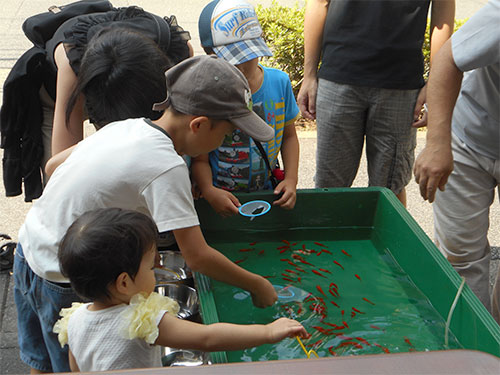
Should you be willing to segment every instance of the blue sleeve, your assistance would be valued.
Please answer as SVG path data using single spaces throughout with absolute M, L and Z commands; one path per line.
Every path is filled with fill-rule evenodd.
M 292 89 L 290 80 L 288 74 L 284 73 L 286 79 L 284 83 L 285 110 L 285 123 L 292 120 L 296 118 L 299 112 L 299 109 Z

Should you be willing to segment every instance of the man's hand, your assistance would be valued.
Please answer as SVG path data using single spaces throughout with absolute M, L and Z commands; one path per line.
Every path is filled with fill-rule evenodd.
M 316 78 L 312 79 L 308 79 L 304 78 L 303 82 L 299 91 L 297 99 L 297 103 L 301 112 L 303 117 L 312 120 L 316 118 L 316 104 L 317 86 L 318 86 Z
M 453 169 L 453 158 L 450 145 L 437 144 L 437 145 L 427 144 L 418 157 L 415 163 L 414 170 L 415 180 L 419 184 L 421 196 L 424 200 L 428 200 L 431 204 L 434 200 L 437 188 L 444 192 L 447 180 Z
M 423 127 L 427 125 L 427 110 L 424 105 L 427 99 L 427 84 L 423 86 L 418 95 L 414 110 L 414 121 L 411 126 L 417 128 Z M 425 107 L 424 111 L 421 110 Z

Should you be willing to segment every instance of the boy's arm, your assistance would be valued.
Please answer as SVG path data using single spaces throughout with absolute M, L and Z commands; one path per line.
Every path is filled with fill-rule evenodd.
M 284 166 L 285 178 L 282 182 L 280 182 L 274 192 L 276 194 L 283 192 L 283 196 L 272 204 L 278 205 L 286 209 L 293 209 L 296 202 L 296 188 L 298 180 L 299 150 L 299 143 L 295 127 L 296 118 L 285 124 L 281 149 L 281 153 Z
M 299 336 L 306 339 L 309 336 L 302 325 L 297 321 L 285 318 L 281 318 L 269 324 L 265 325 L 256 324 L 250 325 L 242 325 L 223 323 L 218 323 L 205 325 L 179 319 L 168 314 L 165 314 L 159 324 L 159 337 L 154 344 L 170 347 L 208 351 L 239 350 L 253 347 L 268 343 L 275 343 L 280 341 L 287 337 L 292 337 Z
M 208 245 L 205 240 L 199 226 L 195 226 L 187 228 L 179 229 L 173 231 L 176 241 L 187 264 L 193 271 L 197 271 L 217 280 L 233 285 L 246 290 L 250 292 L 255 306 L 260 307 L 264 307 L 271 306 L 277 299 L 277 295 L 271 283 L 263 277 L 248 271 L 240 267 L 231 261 L 221 253 Z
M 194 180 L 201 192 L 202 197 L 207 200 L 217 213 L 223 216 L 230 216 L 238 213 L 238 207 L 241 205 L 238 199 L 231 193 L 213 186 L 212 179 L 212 173 L 209 161 L 209 155 L 205 154 L 192 159 L 191 172 Z
M 454 28 L 455 8 L 455 0 L 433 0 L 431 4 L 430 40 L 430 64 L 432 65 L 437 52 L 451 36 Z M 417 120 L 411 125 L 414 127 L 422 127 L 427 125 L 427 113 L 425 113 L 419 121 L 418 118 L 423 106 L 427 101 L 427 83 L 420 91 L 414 110 L 414 118 Z
M 308 0 L 306 7 L 304 26 L 304 78 L 298 95 L 297 100 L 301 113 L 305 118 L 312 119 L 316 118 L 316 103 L 317 81 L 317 71 L 320 59 L 322 43 L 323 32 L 326 21 L 329 3 L 329 0 Z
M 60 152 L 77 143 L 83 139 L 84 104 L 84 100 L 83 96 L 79 97 L 74 107 L 70 117 L 68 127 L 66 124 L 66 110 L 69 99 L 77 82 L 77 77 L 71 67 L 62 43 L 55 49 L 55 61 L 58 69 L 57 74 L 56 96 L 54 118 L 52 137 L 52 156 Z

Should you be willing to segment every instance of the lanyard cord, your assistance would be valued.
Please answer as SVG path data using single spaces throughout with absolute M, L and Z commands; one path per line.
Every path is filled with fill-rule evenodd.
M 273 170 L 270 165 L 269 158 L 268 160 L 267 154 L 262 145 L 261 142 L 254 140 L 254 142 L 256 145 L 258 149 L 261 156 L 265 162 L 266 166 L 268 170 L 268 174 L 273 188 L 274 189 L 277 187 L 278 183 L 275 177 L 272 172 Z

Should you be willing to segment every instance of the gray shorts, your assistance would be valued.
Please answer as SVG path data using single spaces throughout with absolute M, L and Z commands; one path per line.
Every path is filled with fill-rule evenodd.
M 411 127 L 414 108 L 419 90 L 402 90 L 362 87 L 335 83 L 320 78 L 318 86 L 317 99 L 317 162 L 315 183 L 317 188 L 330 187 L 347 187 L 351 186 L 357 173 L 363 148 L 364 141 L 366 136 L 366 151 L 368 168 L 369 186 L 378 186 L 387 187 L 398 195 L 411 179 L 416 143 L 416 129 Z

